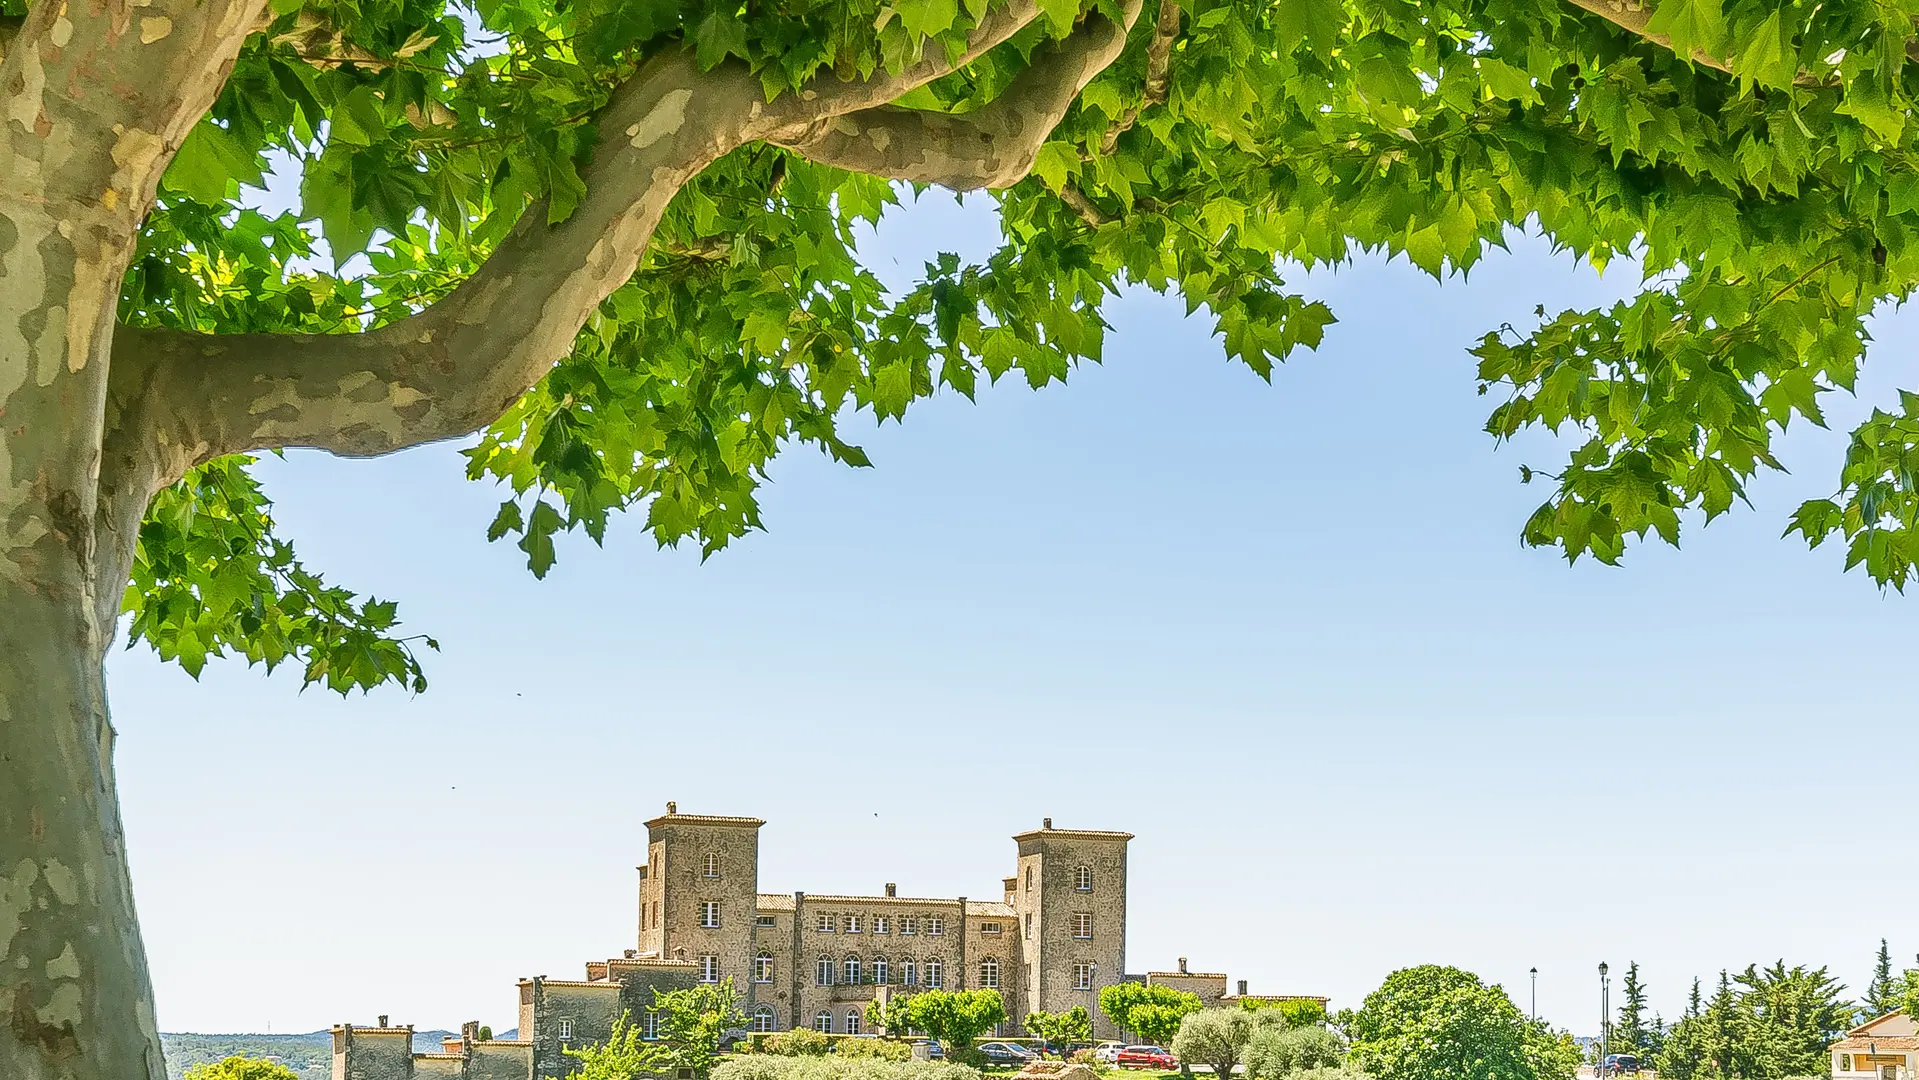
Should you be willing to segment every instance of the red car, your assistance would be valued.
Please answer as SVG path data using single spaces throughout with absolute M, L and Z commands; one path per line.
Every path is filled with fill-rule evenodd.
M 1146 1045 L 1135 1045 L 1122 1048 L 1116 1058 L 1116 1064 L 1122 1068 L 1148 1068 L 1166 1070 L 1172 1070 L 1178 1067 L 1176 1059 L 1170 1052 L 1158 1046 Z

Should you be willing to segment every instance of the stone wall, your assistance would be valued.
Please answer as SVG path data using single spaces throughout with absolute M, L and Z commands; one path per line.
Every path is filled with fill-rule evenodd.
M 341 1025 L 332 1029 L 334 1047 L 332 1080 L 409 1080 L 413 1075 L 412 1027 L 371 1027 L 357 1028 L 351 1025 Z

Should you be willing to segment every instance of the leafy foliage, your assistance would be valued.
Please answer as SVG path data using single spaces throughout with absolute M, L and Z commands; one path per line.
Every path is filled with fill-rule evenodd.
M 981 1073 L 973 1067 L 947 1062 L 919 1061 L 892 1062 L 867 1058 L 849 1058 L 836 1055 L 788 1057 L 765 1054 L 731 1055 L 714 1067 L 713 1080 L 980 1080 Z
M 1904 980 L 1894 975 L 1887 940 L 1882 938 L 1875 960 L 1874 970 L 1861 1004 L 1861 1011 L 1868 1018 L 1877 1018 L 1902 1007 L 1904 995 Z
M 883 1018 L 888 1031 L 911 1030 L 922 1032 L 940 1044 L 950 1060 L 965 1064 L 972 1064 L 974 1041 L 1008 1019 L 1003 1000 L 997 990 L 983 988 L 957 991 L 927 990 L 895 999 Z
M 832 1049 L 831 1040 L 825 1035 L 811 1028 L 795 1028 L 788 1031 L 769 1034 L 761 1041 L 761 1052 L 780 1056 L 823 1056 Z M 881 1026 L 876 1020 L 874 1026 Z
M 1696 981 L 1686 1013 L 1673 1027 L 1655 1061 L 1659 1073 L 1679 1080 L 1735 1078 L 1757 1080 L 1813 1075 L 1829 1068 L 1827 1046 L 1855 1022 L 1855 1007 L 1841 996 L 1845 988 L 1830 977 L 1824 968 L 1786 967 L 1782 960 L 1763 970 L 1753 965 L 1734 977 L 1722 970 L 1716 992 L 1702 1005 Z
M 673 1063 L 673 1051 L 664 1045 L 643 1040 L 643 1027 L 633 1023 L 630 1013 L 623 1013 L 615 1022 L 606 1042 L 580 1047 L 563 1047 L 564 1054 L 580 1062 L 568 1072 L 568 1080 L 637 1080 L 642 1076 L 656 1074 Z
M 1253 1033 L 1244 1051 L 1245 1074 L 1255 1080 L 1281 1080 L 1311 1069 L 1338 1067 L 1346 1061 L 1347 1047 L 1338 1035 L 1322 1025 L 1291 1027 L 1279 1025 L 1260 1025 Z
M 672 1063 L 679 1068 L 690 1069 L 697 1080 L 706 1080 L 719 1056 L 721 1041 L 727 1032 L 745 1027 L 748 1021 L 740 1007 L 742 997 L 729 977 L 716 984 L 701 984 L 683 989 L 654 992 L 654 1000 L 649 1009 L 656 1019 L 658 1036 L 670 1052 Z
M 1131 1032 L 1148 1043 L 1164 1045 L 1172 1041 L 1185 1017 L 1204 1008 L 1198 995 L 1161 985 L 1126 982 L 1102 987 L 1097 1000 L 1102 1013 L 1122 1030 Z
M 1499 986 L 1487 986 L 1472 974 L 1456 968 L 1428 965 L 1395 971 L 1353 1012 L 1343 1015 L 1340 1023 L 1351 1040 L 1351 1060 L 1379 1080 L 1437 1080 L 1470 1077 L 1480 1080 L 1534 1080 L 1537 1076 L 1528 1045 L 1531 1026 Z
M 912 1049 L 907 1043 L 894 1039 L 849 1038 L 839 1040 L 833 1047 L 833 1053 L 842 1058 L 859 1059 L 874 1059 L 891 1062 L 904 1062 L 912 1059 Z
M 299 1075 L 284 1065 L 269 1060 L 231 1056 L 217 1063 L 203 1063 L 187 1069 L 184 1075 L 185 1080 L 300 1080 Z
M 1025 1016 L 1022 1026 L 1028 1033 L 1044 1040 L 1050 1045 L 1061 1048 L 1073 1043 L 1090 1041 L 1092 1037 L 1092 1023 L 1090 1014 L 1085 1007 L 1077 1005 L 1060 1013 L 1030 1012 Z
M 1086 85 L 1022 180 L 997 193 L 999 247 L 977 263 L 942 254 L 906 289 L 885 290 L 852 242 L 904 189 L 758 144 L 730 153 L 679 190 L 635 276 L 601 303 L 563 360 L 468 449 L 468 472 L 507 489 L 489 537 L 515 540 L 535 575 L 551 571 L 557 535 L 577 529 L 599 542 L 616 512 L 633 511 L 659 544 L 695 543 L 708 555 L 762 524 L 756 495 L 775 454 L 807 444 L 850 466 L 869 462 L 839 431 L 849 412 L 899 421 L 917 400 L 1010 377 L 1041 388 L 1103 355 L 1106 303 L 1129 287 L 1177 292 L 1215 328 L 1226 354 L 1264 378 L 1298 347 L 1317 347 L 1334 313 L 1288 288 L 1279 267 L 1337 265 L 1369 252 L 1403 257 L 1435 277 L 1465 272 L 1520 227 L 1597 266 L 1629 258 L 1646 274 L 1642 292 L 1606 309 L 1538 314 L 1537 326 L 1494 328 L 1474 349 L 1496 439 L 1540 427 L 1578 444 L 1560 469 L 1522 471 L 1553 488 L 1522 528 L 1525 542 L 1617 563 L 1633 536 L 1677 543 L 1684 525 L 1730 511 L 1762 470 L 1783 469 L 1774 441 L 1793 422 L 1825 423 L 1824 396 L 1856 387 L 1870 313 L 1906 299 L 1919 275 L 1919 139 L 1906 60 L 1914 23 L 1900 5 L 1667 0 L 1654 7 L 1649 39 L 1558 0 L 1314 0 L 1292 3 L 1186 0 L 1164 73 L 1149 72 L 1154 20 L 1141 19 L 1124 56 Z M 280 0 L 166 174 L 121 296 L 124 322 L 220 332 L 358 333 L 422 308 L 468 276 L 524 213 L 561 223 L 588 194 L 581 177 L 608 94 L 647 57 L 688 49 L 702 66 L 745 64 L 772 99 L 815 77 L 854 81 L 960 48 L 996 0 L 823 0 L 746 8 L 713 0 L 479 0 L 470 11 L 436 0 Z M 1799 506 L 1787 528 L 1815 546 L 1833 540 L 1880 585 L 1904 588 L 1919 549 L 1919 394 L 1885 403 L 1855 430 L 1832 495 Z M 1044 0 L 1043 19 L 896 105 L 936 113 L 974 113 L 1092 10 L 1117 11 L 1109 0 Z M 180 636 L 152 617 L 147 638 L 190 664 L 250 635 L 237 607 L 211 607 Z M 270 157 L 298 167 L 301 206 L 276 218 L 243 208 L 242 186 L 261 184 Z M 418 675 L 391 654 L 380 662 L 323 664 L 328 685 Z M 269 577 L 270 544 L 226 555 Z
M 1291 998 L 1271 999 L 1246 997 L 1240 999 L 1240 1006 L 1262 1017 L 1269 1014 L 1279 1016 L 1286 1027 L 1297 1027 L 1324 1024 L 1328 1018 L 1325 1002 L 1309 998 Z
M 132 615 L 127 644 L 146 640 L 163 659 L 174 660 L 197 678 L 207 659 L 233 651 L 270 671 L 289 658 L 304 663 L 304 684 L 320 683 L 343 694 L 355 687 L 366 689 L 390 680 L 423 692 L 427 683 L 412 646 L 416 641 L 437 649 L 434 639 L 398 637 L 396 604 L 374 598 L 362 599 L 307 570 L 289 545 L 274 534 L 269 502 L 245 468 L 251 459 L 233 456 L 208 463 L 162 492 L 152 502 L 141 528 L 123 608 Z
M 1217 1077 L 1230 1077 L 1238 1065 L 1256 1026 L 1253 1015 L 1245 1009 L 1227 1007 L 1200 1010 L 1184 1017 L 1172 1041 L 1171 1049 L 1178 1060 L 1186 1064 L 1200 1063 L 1209 1066 Z

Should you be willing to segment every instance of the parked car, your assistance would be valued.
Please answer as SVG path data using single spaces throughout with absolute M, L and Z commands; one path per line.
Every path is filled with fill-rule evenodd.
M 1115 1057 L 1115 1064 L 1122 1068 L 1145 1068 L 1171 1070 L 1178 1067 L 1175 1057 L 1168 1051 L 1161 1047 L 1150 1045 L 1133 1045 L 1122 1048 Z
M 1636 1074 L 1642 1069 L 1638 1058 L 1634 1055 L 1626 1054 L 1616 1054 L 1605 1057 L 1601 1071 L 1601 1076 L 1618 1076 L 1628 1074 Z
M 975 1049 L 982 1055 L 988 1064 L 1009 1065 L 1024 1065 L 1037 1057 L 1035 1052 L 1019 1045 L 1002 1042 L 989 1042 L 976 1045 Z
M 1095 1058 L 1099 1063 L 1107 1065 L 1116 1065 L 1118 1056 L 1124 1047 L 1122 1043 L 1114 1041 L 1108 1041 L 1097 1044 L 1093 1049 Z
M 934 1060 L 940 1060 L 944 1058 L 944 1053 L 940 1043 L 934 1040 L 921 1040 L 913 1045 L 919 1045 L 924 1044 L 927 1048 L 927 1058 Z

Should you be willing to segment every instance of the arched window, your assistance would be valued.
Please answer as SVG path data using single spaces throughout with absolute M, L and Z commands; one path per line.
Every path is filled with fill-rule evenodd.
M 825 1010 L 820 1010 L 815 1017 L 815 1029 L 820 1032 L 830 1034 L 833 1030 L 833 1021 L 832 1012 Z
M 1081 866 L 1076 869 L 1075 880 L 1076 891 L 1089 892 L 1093 890 L 1093 872 L 1091 866 Z
M 857 956 L 847 956 L 843 962 L 844 976 L 843 982 L 848 985 L 859 985 L 861 981 L 862 962 Z
M 757 1033 L 767 1033 L 775 1030 L 775 1013 L 771 1005 L 761 1004 L 755 1008 L 752 1018 L 752 1030 Z
M 721 877 L 720 866 L 720 857 L 718 853 L 710 852 L 704 856 L 704 864 L 703 875 L 708 878 L 717 878 Z
M 754 981 L 758 983 L 769 983 L 773 981 L 773 959 L 770 952 L 763 950 L 756 955 L 754 963 Z
M 872 982 L 877 985 L 886 985 L 889 981 L 889 965 L 887 959 L 883 956 L 874 958 L 872 962 Z
M 899 984 L 905 986 L 917 986 L 917 967 L 915 961 L 909 958 L 901 960 L 900 965 Z
M 861 1035 L 861 1014 L 858 1009 L 850 1008 L 845 1012 L 845 1024 L 844 1033 L 850 1035 Z
M 943 988 L 943 962 L 938 960 L 927 960 L 923 966 L 923 976 L 924 984 L 930 988 Z
M 821 956 L 816 962 L 816 985 L 823 986 L 829 986 L 833 984 L 834 965 L 829 957 Z
M 1000 985 L 1000 965 L 997 958 L 987 957 L 980 962 L 979 969 L 979 987 L 997 989 Z

